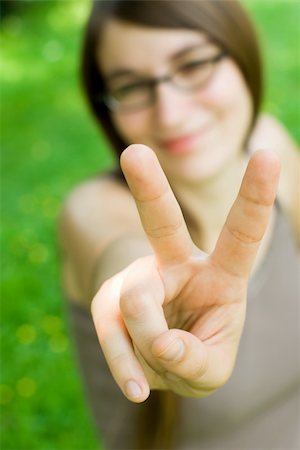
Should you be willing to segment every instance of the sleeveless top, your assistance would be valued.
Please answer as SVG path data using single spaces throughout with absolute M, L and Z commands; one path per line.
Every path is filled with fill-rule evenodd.
M 180 416 L 176 425 L 175 450 L 211 449 L 217 450 L 273 450 L 277 449 L 290 450 L 300 449 L 300 335 L 299 306 L 300 294 L 298 253 L 291 229 L 278 204 L 272 239 L 263 262 L 249 284 L 246 319 L 235 366 L 232 376 L 224 386 L 209 397 L 199 399 L 181 398 Z M 96 426 L 106 450 L 134 449 L 137 419 L 139 412 L 139 405 L 129 402 L 123 395 L 113 380 L 101 351 L 89 312 L 74 304 L 70 303 L 71 318 L 78 356 L 88 398 Z

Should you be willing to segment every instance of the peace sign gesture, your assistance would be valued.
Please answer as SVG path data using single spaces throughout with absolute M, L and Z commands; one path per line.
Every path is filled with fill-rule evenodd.
M 149 148 L 141 145 L 132 145 L 123 152 L 121 159 L 122 168 L 137 206 L 144 230 L 155 254 L 140 258 L 103 284 L 92 302 L 92 314 L 101 346 L 113 376 L 121 389 L 130 401 L 141 402 L 149 396 L 149 389 L 169 389 L 181 395 L 199 397 L 208 395 L 226 382 L 232 372 L 244 323 L 248 279 L 259 245 L 267 226 L 276 193 L 279 171 L 279 162 L 275 154 L 268 151 L 257 152 L 250 160 L 239 192 L 222 230 L 212 255 L 206 255 L 194 246 L 179 206 L 155 155 Z

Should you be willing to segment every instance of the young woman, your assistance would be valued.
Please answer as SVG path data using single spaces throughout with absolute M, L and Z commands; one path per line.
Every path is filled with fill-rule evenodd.
M 81 365 L 96 424 L 106 449 L 165 448 L 188 449 L 295 448 L 298 444 L 299 343 L 298 318 L 299 285 L 296 242 L 299 238 L 299 212 L 297 208 L 299 175 L 296 145 L 276 119 L 258 112 L 262 96 L 262 69 L 257 39 L 247 16 L 237 1 L 109 1 L 95 1 L 87 26 L 83 49 L 82 69 L 84 86 L 91 109 L 121 161 L 124 177 L 120 169 L 89 180 L 74 189 L 66 200 L 60 222 L 60 237 L 63 254 L 62 266 L 65 295 L 69 300 Z M 282 168 L 276 203 L 273 209 L 279 175 L 279 158 Z

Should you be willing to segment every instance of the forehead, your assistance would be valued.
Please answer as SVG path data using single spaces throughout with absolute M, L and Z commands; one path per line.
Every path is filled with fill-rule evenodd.
M 142 67 L 146 68 L 161 64 L 187 48 L 197 45 L 203 45 L 208 42 L 206 37 L 203 33 L 192 30 L 151 28 L 128 23 L 113 19 L 107 22 L 101 34 L 101 41 L 98 46 L 97 53 L 97 60 L 101 68 L 105 72 L 110 71 L 120 67 L 125 67 L 138 68 Z

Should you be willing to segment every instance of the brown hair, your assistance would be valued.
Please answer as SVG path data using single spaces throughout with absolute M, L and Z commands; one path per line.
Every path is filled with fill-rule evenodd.
M 198 30 L 208 35 L 210 40 L 226 51 L 238 66 L 245 80 L 251 95 L 253 103 L 253 114 L 251 127 L 253 126 L 259 110 L 262 98 L 262 68 L 261 59 L 257 37 L 252 24 L 247 14 L 237 0 L 218 1 L 213 0 L 95 0 L 87 24 L 83 44 L 81 70 L 84 90 L 92 112 L 110 142 L 115 153 L 119 156 L 127 144 L 122 139 L 112 122 L 110 113 L 105 104 L 96 99 L 105 91 L 104 80 L 96 60 L 96 50 L 101 40 L 101 31 L 107 21 L 111 18 L 116 18 L 120 20 L 155 28 L 182 29 L 189 29 Z M 137 449 L 171 448 L 174 436 L 175 422 L 178 421 L 180 398 L 170 392 L 153 391 L 145 404 L 141 406 L 141 412 L 137 435 Z

